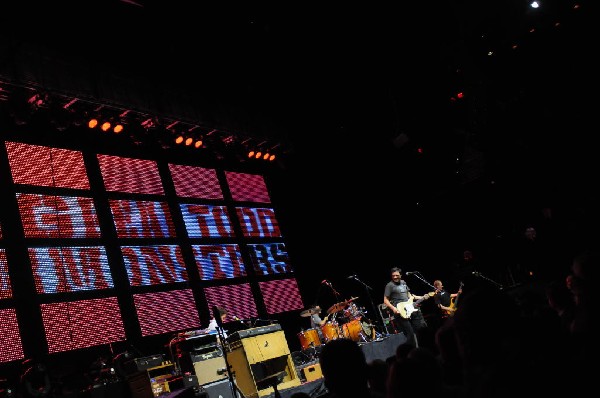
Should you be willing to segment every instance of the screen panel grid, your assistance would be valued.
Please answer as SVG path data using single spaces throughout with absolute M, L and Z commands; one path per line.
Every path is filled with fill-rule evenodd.
M 12 297 L 12 289 L 6 256 L 6 252 L 5 249 L 0 249 L 0 300 L 10 298 Z
M 46 294 L 108 289 L 114 287 L 106 252 L 104 247 L 37 247 L 28 249 L 36 289 L 38 294 Z
M 28 272 L 37 295 L 44 296 L 42 301 L 27 299 L 29 308 L 38 308 L 49 353 L 58 353 L 127 340 L 128 333 L 151 336 L 202 327 L 201 308 L 210 312 L 214 305 L 228 308 L 229 315 L 245 319 L 259 317 L 259 311 L 254 292 L 262 292 L 261 304 L 271 315 L 302 308 L 294 278 L 272 281 L 263 279 L 293 273 L 284 243 L 272 241 L 282 239 L 274 209 L 269 206 L 270 198 L 263 176 L 166 162 L 168 174 L 159 173 L 160 160 L 141 159 L 10 141 L 5 141 L 19 220 L 26 245 L 26 257 L 7 262 L 6 248 L 0 248 L 0 300 L 11 300 L 15 297 L 9 274 L 13 271 Z M 16 308 L 1 309 L 4 342 L 2 362 L 24 357 Z M 138 331 L 125 329 L 118 293 L 129 293 L 137 321 Z M 198 272 L 200 296 L 189 287 L 189 271 Z M 175 194 L 165 193 L 163 178 L 169 178 Z M 187 234 L 188 242 L 176 233 L 179 228 Z M 197 303 L 195 297 L 205 298 Z
M 243 202 L 245 201 L 254 202 L 270 203 L 270 197 L 263 176 L 259 175 L 227 171 L 225 173 L 232 197 L 234 201 Z
M 189 288 L 182 290 L 138 294 L 134 294 L 134 301 L 142 333 L 142 336 L 147 336 L 200 327 L 200 321 L 194 298 L 193 293 Z
M 1 341 L 0 352 L 0 362 L 6 362 L 25 358 L 24 357 L 22 342 L 17 321 L 16 312 L 14 308 L 9 308 L 7 309 L 0 309 L 0 337 Z
M 76 197 L 52 195 L 16 193 L 16 196 L 26 238 L 99 238 L 101 234 L 93 199 L 88 197 Z
M 227 308 L 230 317 L 232 320 L 234 316 L 240 319 L 249 319 L 258 315 L 257 307 L 252 293 L 251 286 L 246 282 L 241 284 L 226 285 L 220 286 L 208 287 L 204 289 L 209 308 L 212 309 L 214 306 Z
M 151 160 L 146 160 L 99 154 L 97 155 L 104 184 L 107 191 L 116 192 L 163 195 L 164 191 L 156 162 Z
M 216 244 L 214 245 L 192 245 L 192 248 L 201 280 L 209 280 L 233 278 L 247 276 L 239 245 L 235 244 Z
M 217 170 L 194 166 L 179 165 L 170 163 L 169 168 L 177 196 L 184 198 L 219 199 L 223 199 L 223 195 L 216 171 Z
M 88 189 L 90 187 L 81 151 L 76 151 L 7 141 L 5 145 L 7 150 L 12 177 L 15 184 L 33 185 L 49 187 L 58 187 L 80 189 Z
M 259 286 L 264 299 L 268 314 L 272 315 L 304 308 L 304 304 L 296 280 L 294 279 L 284 279 L 282 280 L 276 280 L 259 282 Z
M 83 348 L 125 340 L 125 333 L 119 305 L 115 297 L 106 298 L 41 304 L 41 310 L 49 353 L 53 353 Z

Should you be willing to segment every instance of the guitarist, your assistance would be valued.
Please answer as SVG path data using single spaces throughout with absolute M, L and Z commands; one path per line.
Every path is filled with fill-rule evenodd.
M 450 293 L 444 289 L 443 284 L 441 280 L 435 280 L 433 284 L 436 290 L 434 298 L 436 306 L 441 310 L 443 315 L 442 317 L 446 318 L 453 315 L 456 310 L 457 301 L 459 296 L 462 291 L 462 283 L 457 293 Z
M 414 300 L 421 300 L 426 299 L 430 296 L 421 296 L 413 295 L 405 281 L 401 279 L 401 270 L 398 266 L 391 268 L 391 280 L 385 285 L 383 302 L 391 313 L 394 314 L 392 321 L 396 330 L 403 332 L 407 339 L 406 343 L 418 347 L 416 333 L 428 326 L 419 308 L 411 313 L 409 318 L 403 318 L 397 304 L 402 303 L 411 302 Z

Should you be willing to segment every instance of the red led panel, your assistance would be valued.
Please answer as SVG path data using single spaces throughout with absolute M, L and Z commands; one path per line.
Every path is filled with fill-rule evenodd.
M 16 193 L 17 201 L 26 238 L 95 238 L 100 237 L 100 231 L 93 200 L 86 197 L 73 197 Z
M 290 264 L 287 251 L 284 243 L 265 243 L 263 244 L 252 244 L 247 246 L 250 256 L 253 268 L 257 275 L 268 275 L 294 272 Z
M 107 191 L 147 194 L 164 194 L 163 188 L 158 170 L 157 163 L 153 161 L 98 154 L 97 155 L 104 184 Z
M 193 245 L 192 248 L 201 280 L 207 280 L 231 278 L 246 276 L 243 260 L 238 244 L 226 244 L 224 245 Z
M 175 236 L 175 230 L 167 202 L 138 201 L 134 200 L 110 200 L 110 206 L 118 236 L 120 238 L 162 238 Z
M 0 362 L 6 362 L 25 358 L 24 357 L 21 339 L 18 326 L 15 309 L 11 308 L 0 310 Z
M 6 141 L 6 146 L 13 180 L 16 184 L 39 185 L 37 186 L 72 188 L 77 189 L 90 189 L 82 153 L 77 151 Z
M 0 299 L 11 298 L 12 296 L 12 291 L 8 269 L 5 249 L 0 249 Z
M 174 245 L 161 245 L 159 246 L 125 246 L 121 247 L 122 254 L 130 284 L 133 286 L 166 284 L 171 283 L 184 282 L 188 280 L 188 276 L 180 246 Z
M 264 282 L 259 282 L 259 285 L 268 314 L 275 314 L 305 308 L 295 279 L 283 279 Z
M 212 311 L 213 306 L 223 307 L 228 310 L 229 318 L 235 316 L 241 319 L 246 319 L 257 316 L 257 310 L 253 295 L 249 284 L 228 285 L 204 288 L 204 290 L 209 309 Z
M 235 210 L 241 224 L 242 232 L 245 237 L 267 238 L 274 237 L 281 237 L 281 233 L 273 209 L 269 208 L 260 208 L 238 207 Z
M 208 169 L 200 167 L 169 164 L 169 167 L 177 196 L 182 197 L 187 197 L 207 199 L 223 199 L 223 195 L 215 169 Z
M 45 304 L 41 304 L 42 317 L 47 340 L 49 353 L 53 353 L 83 348 L 125 340 L 125 333 L 121 315 L 116 297 Z
M 231 172 L 225 172 L 226 178 L 234 201 L 245 201 L 266 203 L 270 203 L 270 198 L 263 176 L 243 173 Z
M 48 294 L 114 288 L 106 253 L 105 247 L 38 247 L 28 249 L 29 256 L 33 273 L 37 294 Z
M 200 328 L 200 321 L 192 291 L 190 289 L 165 292 L 147 293 L 134 295 L 134 301 L 143 337 L 186 329 L 195 328 Z

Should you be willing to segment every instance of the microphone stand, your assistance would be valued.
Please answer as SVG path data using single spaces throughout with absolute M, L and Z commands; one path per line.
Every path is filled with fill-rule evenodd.
M 227 349 L 225 337 L 225 333 L 223 327 L 223 323 L 221 317 L 220 312 L 213 307 L 213 315 L 217 323 L 217 331 L 221 348 L 225 362 L 226 369 L 230 385 L 232 391 L 233 397 L 238 397 L 245 398 L 244 394 L 237 385 L 227 357 Z
M 493 284 L 501 290 L 505 289 L 504 288 L 503 285 L 485 276 L 479 272 L 474 271 L 474 272 L 471 273 L 475 276 L 485 280 Z
M 435 290 L 435 287 L 431 284 L 425 280 L 419 272 L 413 272 L 410 274 L 415 276 L 424 283 L 434 290 Z
M 373 290 L 371 287 L 362 281 L 355 275 L 351 278 L 358 282 L 364 286 L 371 306 L 371 310 L 375 312 L 372 313 L 376 315 L 379 313 L 379 316 L 377 320 L 379 322 L 381 321 L 380 327 L 381 325 L 382 329 L 380 330 L 386 330 L 384 321 L 381 319 L 381 314 L 377 310 L 375 307 L 370 291 Z

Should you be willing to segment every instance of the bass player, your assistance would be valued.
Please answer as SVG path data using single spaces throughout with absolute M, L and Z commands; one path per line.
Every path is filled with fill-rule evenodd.
M 458 298 L 462 291 L 462 281 L 457 293 L 450 293 L 444 289 L 443 284 L 441 280 L 435 280 L 433 284 L 435 288 L 435 294 L 434 298 L 436 306 L 442 311 L 442 318 L 446 318 L 453 315 L 456 310 L 458 302 Z
M 391 280 L 385 285 L 383 301 L 386 306 L 394 316 L 392 320 L 396 330 L 404 333 L 407 339 L 406 343 L 418 348 L 418 343 L 416 335 L 420 330 L 426 328 L 427 324 L 422 313 L 418 307 L 419 302 L 428 299 L 430 295 L 419 296 L 412 294 L 406 282 L 401 279 L 401 270 L 398 266 L 391 268 Z

